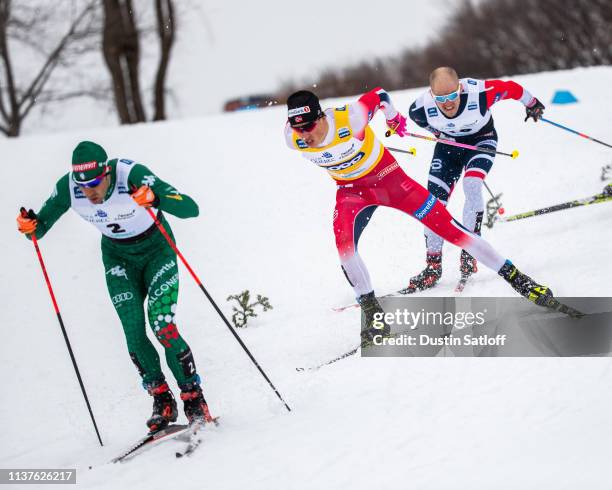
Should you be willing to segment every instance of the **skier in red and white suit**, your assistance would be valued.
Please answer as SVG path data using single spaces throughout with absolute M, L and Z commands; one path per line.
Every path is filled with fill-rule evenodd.
M 409 117 L 418 125 L 432 132 L 435 136 L 480 148 L 485 151 L 476 151 L 438 143 L 434 149 L 428 179 L 428 190 L 445 206 L 456 184 L 464 171 L 463 184 L 465 199 L 462 224 L 469 230 L 479 235 L 484 212 L 484 203 L 482 193 L 483 183 L 494 162 L 494 155 L 486 152 L 497 149 L 497 136 L 490 108 L 498 101 L 512 99 L 520 101 L 526 108 L 527 118 L 531 117 L 536 121 L 543 114 L 544 106 L 524 88 L 515 81 L 459 79 L 455 70 L 449 67 L 439 67 L 430 74 L 430 88 L 413 102 L 408 112 Z M 425 228 L 427 254 L 425 270 L 411 278 L 406 291 L 413 292 L 431 288 L 438 282 L 442 273 L 442 251 L 443 239 L 433 230 Z M 460 269 L 463 281 L 477 270 L 476 262 L 467 250 L 461 252 Z
M 521 294 L 540 305 L 540 299 L 552 295 L 548 288 L 539 285 L 519 271 L 482 238 L 468 231 L 450 215 L 443 204 L 433 195 L 403 172 L 394 158 L 375 136 L 368 124 L 379 109 L 384 113 L 388 126 L 401 136 L 406 133 L 406 118 L 395 109 L 387 93 L 379 87 L 359 97 L 357 102 L 338 108 L 321 109 L 317 95 L 308 91 L 299 91 L 288 97 L 288 121 L 285 128 L 286 141 L 289 147 L 302 153 L 305 158 L 326 170 L 337 184 L 336 204 L 333 217 L 333 226 L 341 265 L 354 291 L 370 326 L 374 312 L 382 311 L 376 299 L 367 269 L 357 250 L 358 240 L 377 206 L 382 205 L 404 211 L 417 219 L 444 239 L 466 250 L 488 267 L 499 273 Z

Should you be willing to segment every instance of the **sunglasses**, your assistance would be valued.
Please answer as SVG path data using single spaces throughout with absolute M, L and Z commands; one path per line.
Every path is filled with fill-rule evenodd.
M 104 179 L 108 173 L 106 167 L 104 171 L 100 176 L 86 182 L 77 182 L 78 187 L 94 188 L 98 186 Z
M 300 134 L 311 132 L 315 129 L 321 117 L 320 117 L 316 120 L 299 127 L 293 127 L 292 125 L 292 129 L 296 132 Z
M 436 95 L 432 93 L 436 102 L 443 103 L 447 101 L 454 101 L 459 97 L 461 89 L 460 85 L 459 88 L 455 91 L 449 94 L 443 95 Z

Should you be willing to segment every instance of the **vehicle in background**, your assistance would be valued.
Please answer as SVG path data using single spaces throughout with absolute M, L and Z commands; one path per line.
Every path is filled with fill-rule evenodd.
M 224 106 L 224 111 L 228 112 L 244 110 L 249 110 L 272 106 L 278 104 L 278 101 L 276 97 L 271 95 L 254 95 L 228 100 Z

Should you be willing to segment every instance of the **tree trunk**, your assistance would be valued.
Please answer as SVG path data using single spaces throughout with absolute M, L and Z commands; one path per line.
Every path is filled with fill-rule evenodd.
M 174 43 L 175 25 L 175 20 L 172 0 L 155 0 L 158 34 L 160 41 L 160 60 L 156 76 L 154 94 L 155 98 L 154 103 L 155 109 L 154 120 L 162 120 L 166 119 L 165 104 L 165 82 L 170 56 L 171 49 Z
M 2 65 L 3 76 L 0 79 L 0 114 L 4 123 L 0 126 L 0 130 L 7 136 L 12 137 L 20 136 L 21 120 L 19 113 L 19 108 L 12 65 L 8 47 L 7 28 L 10 17 L 11 7 L 11 0 L 0 0 L 0 57 Z M 8 99 L 6 105 L 4 97 Z
M 122 125 L 145 121 L 146 117 L 143 106 L 139 81 L 139 38 L 134 18 L 134 13 L 131 0 L 104 0 L 104 9 L 105 15 L 103 41 L 103 51 L 105 60 L 111 74 L 116 107 Z

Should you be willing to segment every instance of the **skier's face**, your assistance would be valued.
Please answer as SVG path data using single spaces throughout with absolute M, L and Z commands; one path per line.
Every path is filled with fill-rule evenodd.
M 446 96 L 444 102 L 436 100 L 436 104 L 441 111 L 448 117 L 454 117 L 458 110 L 460 103 L 460 99 L 461 87 L 457 78 L 452 77 L 440 76 L 431 84 L 431 93 L 434 98 L 442 96 Z
M 104 200 L 110 184 L 110 176 L 107 174 L 97 186 L 93 187 L 87 187 L 81 186 L 82 191 L 91 203 L 96 204 L 101 204 Z
M 315 126 L 309 131 L 304 131 L 300 133 L 301 139 L 306 143 L 308 147 L 318 147 L 323 141 L 327 135 L 329 129 L 329 125 L 325 116 L 317 120 Z

